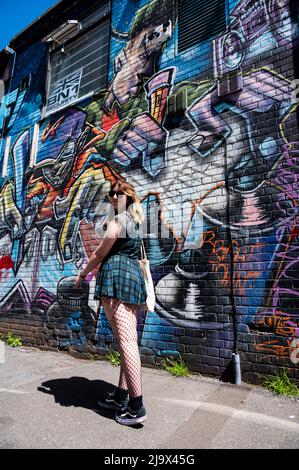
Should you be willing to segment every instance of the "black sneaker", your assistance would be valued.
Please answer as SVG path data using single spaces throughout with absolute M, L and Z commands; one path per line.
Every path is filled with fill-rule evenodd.
M 98 403 L 99 406 L 106 409 L 111 409 L 119 411 L 123 410 L 122 409 L 127 407 L 129 399 L 128 397 L 124 399 L 120 400 L 120 402 L 115 399 L 115 391 L 111 392 L 108 392 L 108 393 L 107 397 L 99 400 Z
M 117 413 L 115 417 L 116 420 L 119 424 L 128 425 L 128 426 L 133 425 L 139 424 L 143 422 L 147 419 L 146 411 L 144 407 L 142 406 L 139 410 L 135 411 L 132 410 L 128 407 L 125 409 Z

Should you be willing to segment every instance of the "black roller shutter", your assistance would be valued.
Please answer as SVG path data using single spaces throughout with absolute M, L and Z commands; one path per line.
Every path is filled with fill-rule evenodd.
M 178 52 L 182 52 L 191 47 L 210 40 L 217 36 L 226 30 L 226 0 L 179 0 L 178 17 Z

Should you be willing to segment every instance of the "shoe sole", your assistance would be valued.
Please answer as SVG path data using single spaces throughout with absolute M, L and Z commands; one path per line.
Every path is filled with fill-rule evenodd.
M 118 416 L 115 418 L 118 423 L 124 425 L 129 425 L 127 426 L 133 425 L 140 424 L 146 420 L 147 419 L 147 415 L 141 417 L 132 419 L 123 419 Z

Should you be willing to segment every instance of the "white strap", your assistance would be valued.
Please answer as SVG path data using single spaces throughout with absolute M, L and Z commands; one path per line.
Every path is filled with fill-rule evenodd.
M 147 257 L 143 241 L 141 238 L 141 248 L 140 246 L 141 252 L 141 259 L 143 259 L 147 260 Z

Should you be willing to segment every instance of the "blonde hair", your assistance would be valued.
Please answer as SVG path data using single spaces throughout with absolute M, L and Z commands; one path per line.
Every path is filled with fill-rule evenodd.
M 119 186 L 120 190 L 129 198 L 129 202 L 128 206 L 127 211 L 133 219 L 135 223 L 139 223 L 141 225 L 145 219 L 143 210 L 140 201 L 140 199 L 135 190 L 130 184 L 121 180 L 117 180 L 112 184 L 111 188 L 112 190 L 115 186 Z M 131 200 L 133 202 L 130 202 L 130 198 Z

